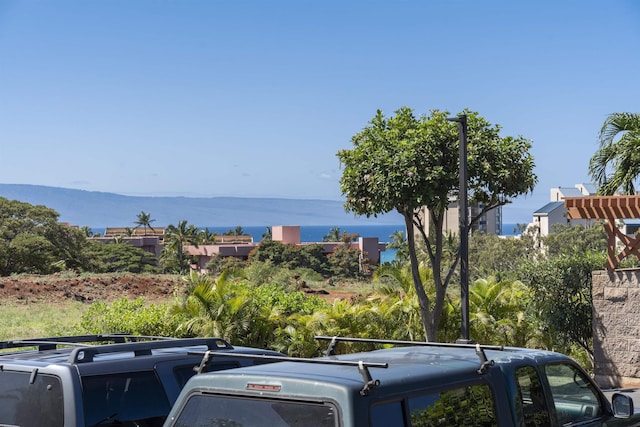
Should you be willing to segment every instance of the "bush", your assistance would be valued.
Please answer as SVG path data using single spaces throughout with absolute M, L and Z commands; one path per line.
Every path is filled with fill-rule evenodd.
M 168 315 L 168 303 L 146 305 L 144 299 L 140 297 L 134 300 L 123 298 L 109 304 L 102 302 L 93 303 L 82 317 L 80 324 L 81 332 L 90 334 L 109 333 L 123 333 L 156 336 L 174 336 L 177 326 Z

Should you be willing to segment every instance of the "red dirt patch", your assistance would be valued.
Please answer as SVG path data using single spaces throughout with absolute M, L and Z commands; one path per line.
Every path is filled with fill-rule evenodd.
M 76 275 L 69 272 L 50 275 L 19 275 L 0 277 L 0 295 L 1 301 L 19 301 L 27 303 L 51 303 L 74 300 L 84 302 L 102 301 L 111 302 L 121 298 L 133 299 L 141 297 L 148 301 L 166 301 L 184 288 L 185 284 L 180 275 L 156 274 L 127 274 L 121 273 L 105 274 Z M 330 290 L 315 294 L 330 301 L 337 299 L 350 299 L 358 292 Z
M 100 301 L 110 302 L 124 297 L 131 298 L 143 297 L 148 300 L 167 300 L 177 288 L 184 286 L 184 282 L 176 275 L 112 274 L 76 275 L 65 272 L 51 275 L 20 275 L 0 277 L 0 297 L 3 301 L 14 300 L 29 302 L 56 302 L 74 300 L 85 302 Z

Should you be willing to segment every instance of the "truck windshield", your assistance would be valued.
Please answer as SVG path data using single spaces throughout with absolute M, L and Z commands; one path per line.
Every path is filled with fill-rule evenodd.
M 262 399 L 254 399 L 204 394 L 190 397 L 173 425 L 177 427 L 216 426 L 234 427 L 238 426 L 247 427 L 333 427 L 337 426 L 336 410 L 332 405 L 293 401 Z

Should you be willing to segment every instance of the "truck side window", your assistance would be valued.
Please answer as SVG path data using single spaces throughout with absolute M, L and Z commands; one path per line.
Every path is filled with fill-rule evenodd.
M 32 376 L 31 372 L 0 371 L 0 411 L 0 425 L 45 426 L 63 426 L 64 417 L 63 408 L 63 393 L 60 379 L 54 376 L 43 374 L 37 374 Z
M 493 395 L 488 384 L 474 384 L 466 386 L 439 392 L 413 397 L 408 400 L 412 427 L 417 427 L 439 425 L 468 425 L 488 427 L 498 425 L 496 415 Z
M 570 425 L 577 422 L 582 422 L 602 416 L 603 410 L 594 385 L 578 368 L 572 365 L 563 363 L 551 364 L 545 366 L 545 372 L 550 386 L 558 420 L 560 425 Z
M 543 387 L 538 374 L 534 367 L 530 366 L 525 366 L 515 370 L 515 376 L 518 392 L 516 399 L 516 404 L 517 412 L 522 415 L 525 427 L 547 426 L 551 425 L 550 416 L 544 393 Z

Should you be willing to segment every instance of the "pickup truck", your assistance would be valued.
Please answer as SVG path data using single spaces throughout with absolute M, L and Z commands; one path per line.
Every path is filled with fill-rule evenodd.
M 115 426 L 136 427 L 161 427 L 183 385 L 196 373 L 233 368 L 268 362 L 264 360 L 255 361 L 246 355 L 283 355 L 277 352 L 246 347 L 235 347 L 221 338 L 184 338 L 150 337 L 116 334 L 105 334 L 0 341 L 0 426 L 43 427 Z M 221 356 L 205 364 L 202 357 L 192 352 L 217 351 Z M 242 353 L 245 357 L 235 358 L 234 353 Z
M 471 426 L 640 426 L 640 415 L 634 412 L 633 401 L 628 395 L 616 393 L 609 401 L 585 371 L 571 358 L 554 352 L 530 349 L 470 344 L 433 343 L 330 337 L 317 337 L 331 341 L 325 357 L 307 359 L 263 356 L 275 363 L 196 375 L 187 382 L 166 421 L 165 427 L 235 426 L 306 427 Z M 393 347 L 361 353 L 334 355 L 337 344 L 342 341 L 375 343 Z M 222 356 L 221 352 L 211 351 L 205 353 L 208 359 Z

